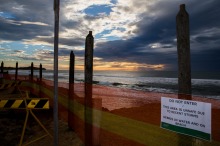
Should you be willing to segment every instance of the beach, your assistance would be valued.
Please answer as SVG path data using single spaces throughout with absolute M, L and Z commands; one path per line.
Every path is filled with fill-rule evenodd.
M 134 90 L 129 89 L 105 86 L 97 85 L 93 85 L 93 99 L 100 99 L 97 101 L 102 101 L 98 108 L 94 106 L 94 110 L 97 110 L 94 116 L 100 120 L 98 125 L 92 127 L 97 130 L 100 144 L 104 146 L 121 145 L 134 146 L 149 144 L 155 144 L 150 140 L 157 138 L 157 142 L 164 142 L 168 138 L 169 140 L 173 136 L 177 139 L 176 133 L 161 129 L 160 127 L 161 107 L 161 97 L 177 98 L 178 94 L 168 93 L 150 92 Z M 80 83 L 75 83 L 74 86 L 75 95 L 74 100 L 77 103 L 73 105 L 78 106 L 79 112 L 76 111 L 75 123 L 78 128 L 73 131 L 69 130 L 67 122 L 68 111 L 62 101 L 59 106 L 59 137 L 60 145 L 83 145 L 84 137 L 83 139 L 84 131 L 84 122 L 81 116 L 84 116 L 79 114 L 82 107 L 83 109 L 84 88 L 84 84 Z M 198 96 L 193 96 L 191 100 L 212 103 L 212 139 L 216 142 L 210 143 L 202 140 L 202 143 L 213 145 L 220 141 L 219 137 L 220 131 L 220 117 L 218 116 L 220 113 L 220 104 L 219 100 L 200 97 Z M 135 138 L 136 133 L 129 135 L 124 135 L 123 132 L 128 130 L 124 129 L 117 129 L 121 126 L 129 127 L 132 122 L 139 128 L 146 126 L 152 128 L 150 129 L 140 129 L 140 131 L 151 135 L 143 134 L 143 140 L 147 135 L 147 141 L 139 141 L 137 136 L 136 140 Z M 47 129 L 53 134 L 53 118 L 52 109 L 47 112 L 39 113 L 40 119 Z M 28 128 L 25 140 L 29 141 L 34 137 L 42 134 L 42 129 L 36 125 L 34 127 Z M 30 145 L 53 145 L 53 141 L 50 137 L 46 137 L 41 140 Z M 10 138 L 5 141 L 11 143 L 19 140 L 19 134 L 21 131 L 22 119 L 24 122 L 24 112 L 23 115 L 20 119 L 20 125 L 17 136 L 12 140 Z M 156 138 L 155 134 L 157 135 L 161 133 L 152 133 L 152 129 L 156 129 L 162 132 L 162 136 L 169 135 L 169 137 L 164 137 Z M 68 89 L 59 87 L 59 94 L 66 97 Z M 10 134 L 15 136 L 14 130 L 17 124 L 10 125 L 12 130 L 4 130 Z M 3 118 L 3 123 L 9 123 L 18 118 L 12 116 L 12 117 L 7 120 Z M 68 85 L 67 83 L 61 83 L 64 87 Z M 106 119 L 107 121 L 115 120 L 114 122 L 106 123 Z M 190 136 L 184 136 L 185 139 L 190 139 Z M 111 129 L 112 125 L 116 128 L 115 130 Z M 170 142 L 175 144 L 176 140 Z M 109 117 L 113 117 L 110 120 Z M 136 128 L 134 130 L 138 132 Z

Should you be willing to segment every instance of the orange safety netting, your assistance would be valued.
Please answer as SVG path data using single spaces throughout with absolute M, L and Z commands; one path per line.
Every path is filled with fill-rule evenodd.
M 97 85 L 93 85 L 92 92 L 93 90 L 92 98 L 95 99 L 91 102 L 93 102 L 91 109 L 95 109 L 93 116 L 97 116 L 99 121 L 96 124 L 88 123 L 92 126 L 93 132 L 91 136 L 95 142 L 94 143 L 98 142 L 101 145 L 109 146 L 116 145 L 156 145 L 156 143 L 150 140 L 142 141 L 135 137 L 136 133 L 127 133 L 128 136 L 122 132 L 117 133 L 117 128 L 115 133 L 110 126 L 114 126 L 115 119 L 125 120 L 125 122 L 127 118 L 128 123 L 134 119 L 134 125 L 137 123 L 149 124 L 160 129 L 161 105 L 161 97 L 179 98 L 177 94 L 160 93 L 140 91 L 105 86 Z M 73 112 L 70 106 L 77 106 L 84 105 L 84 99 L 85 95 L 83 83 L 75 83 L 73 87 L 74 89 L 74 94 L 69 94 L 69 83 L 58 83 L 59 89 L 58 93 L 60 98 L 59 107 L 59 117 L 69 122 L 69 126 L 73 128 L 82 140 L 85 141 L 85 123 L 83 118 L 79 116 L 81 111 L 75 111 Z M 207 144 L 214 145 L 219 144 L 220 140 L 220 101 L 215 99 L 203 98 L 205 97 L 192 96 L 192 100 L 210 103 L 212 104 L 212 128 L 212 137 L 213 141 L 209 142 L 201 140 L 196 139 L 189 136 L 181 136 L 181 142 L 177 142 L 177 144 L 195 144 L 193 145 Z M 35 77 L 31 82 L 40 85 L 40 87 L 38 90 L 28 87 L 31 92 L 41 97 L 45 97 L 49 98 L 51 103 L 53 102 L 53 94 L 46 94 L 50 91 L 44 91 L 45 89 L 49 90 L 53 93 L 53 81 L 43 79 L 41 81 Z M 165 142 L 175 145 L 175 142 L 178 141 L 178 135 L 171 132 L 167 134 L 167 130 L 162 129 L 160 134 L 155 133 L 157 142 Z M 29 78 L 24 76 L 18 76 L 18 80 L 22 80 L 29 81 Z M 109 118 L 110 123 L 103 123 L 105 117 Z M 3 78 L 10 79 L 14 79 L 14 76 L 8 75 Z M 71 104 L 67 102 L 70 101 L 78 103 L 76 104 Z M 152 135 L 143 135 L 143 137 L 149 137 Z M 129 134 L 130 135 L 135 138 L 129 138 Z M 97 111 L 101 111 L 101 113 L 96 113 Z M 172 141 L 167 141 L 166 139 L 170 139 Z M 74 111 L 77 107 L 74 107 Z M 124 129 L 120 130 L 123 131 Z

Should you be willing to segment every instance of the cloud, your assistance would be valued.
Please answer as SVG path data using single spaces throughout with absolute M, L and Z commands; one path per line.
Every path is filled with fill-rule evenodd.
M 168 69 L 177 69 L 176 29 L 175 17 L 179 9 L 177 3 L 178 2 L 168 1 L 161 2 L 156 4 L 151 8 L 151 15 L 147 15 L 142 18 L 137 24 L 136 36 L 130 38 L 126 40 L 118 40 L 100 43 L 96 44 L 95 55 L 98 57 L 103 58 L 104 61 L 124 61 L 140 63 L 159 64 L 164 64 L 168 66 L 167 70 Z M 213 54 L 220 49 L 219 42 L 219 25 L 220 21 L 218 19 L 219 11 L 220 11 L 217 7 L 220 3 L 219 1 L 214 0 L 202 4 L 197 1 L 192 2 L 188 2 L 186 6 L 187 10 L 190 15 L 191 38 L 192 66 L 192 70 L 204 70 L 209 68 L 209 65 L 212 61 L 213 65 L 212 69 L 219 70 L 220 69 L 215 62 L 219 59 Z M 209 22 L 203 21 L 205 20 L 209 20 Z M 206 65 L 198 65 L 204 63 Z M 210 61 L 206 62 L 207 58 Z M 207 56 L 205 57 L 206 52 Z
M 16 1 L 18 0 L 12 0 L 8 1 L 2 1 L 1 3 L 0 10 L 2 11 L 2 15 L 0 15 L 0 27 L 5 29 L 0 29 L 0 38 L 1 40 L 10 41 L 21 41 L 24 39 L 33 39 L 37 37 L 38 36 L 51 36 L 53 33 L 53 21 L 54 16 L 53 15 L 53 6 L 51 2 L 52 1 L 47 0 L 41 1 L 35 1 L 31 0 L 31 1 L 22 0 Z M 6 14 L 11 17 L 6 17 L 5 13 Z
M 209 68 L 212 62 L 213 69 L 220 70 L 217 63 L 218 59 L 215 54 L 220 48 L 220 23 L 219 19 L 220 9 L 218 8 L 220 4 L 220 0 L 211 0 L 202 2 L 198 0 L 191 1 L 185 0 L 181 1 L 165 0 L 95 0 L 91 1 L 85 0 L 66 0 L 60 2 L 60 37 L 59 41 L 60 53 L 61 57 L 69 56 L 70 50 L 73 50 L 78 58 L 82 59 L 84 55 L 84 48 L 85 38 L 89 30 L 92 30 L 95 38 L 95 48 L 94 53 L 95 57 L 106 63 L 112 63 L 112 67 L 122 67 L 119 62 L 127 62 L 136 64 L 138 69 L 142 69 L 141 65 L 161 65 L 166 69 L 174 70 L 177 69 L 176 31 L 176 15 L 179 10 L 179 6 L 182 2 L 186 4 L 186 8 L 190 16 L 191 52 L 193 69 L 199 70 L 200 69 Z M 24 44 L 31 45 L 45 45 L 51 48 L 50 52 L 46 52 L 39 48 L 31 58 L 22 54 L 21 58 L 26 59 L 44 59 L 47 54 L 51 61 L 52 54 L 54 23 L 53 1 L 49 0 L 11 0 L 9 1 L 2 1 L 0 7 L 0 29 L 0 37 L 1 43 L 6 42 L 20 41 Z M 118 62 L 115 66 L 113 64 Z
M 220 60 L 219 56 L 220 52 L 220 48 L 219 47 L 217 48 L 213 48 L 202 51 L 199 53 L 192 53 L 192 58 L 191 56 L 192 64 L 192 68 L 196 71 L 220 71 Z

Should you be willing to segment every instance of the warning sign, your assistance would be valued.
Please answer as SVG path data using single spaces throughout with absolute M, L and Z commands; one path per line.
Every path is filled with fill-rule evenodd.
M 211 140 L 211 104 L 209 103 L 200 102 L 188 100 L 175 99 L 171 98 L 161 97 L 161 127 L 170 130 L 180 133 L 203 139 L 207 140 Z

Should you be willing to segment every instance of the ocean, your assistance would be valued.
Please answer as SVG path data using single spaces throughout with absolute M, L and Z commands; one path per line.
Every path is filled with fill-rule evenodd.
M 174 93 L 178 93 L 178 73 L 174 71 L 94 71 L 93 79 L 95 84 L 106 86 L 111 86 L 121 88 L 125 88 L 137 90 L 148 91 L 153 92 Z M 208 98 L 220 99 L 220 72 L 192 72 L 192 94 L 197 95 Z M 69 79 L 69 70 L 60 70 L 58 76 L 58 82 L 63 82 L 68 83 Z M 78 83 L 83 82 L 84 78 L 84 74 L 83 71 L 75 71 L 75 82 Z M 53 80 L 53 70 L 43 70 L 43 78 L 50 80 Z M 24 70 L 19 70 L 18 73 L 20 75 L 26 75 L 30 74 L 30 71 Z M 34 76 L 39 76 L 39 72 L 34 70 Z M 14 74 L 16 71 L 9 71 L 10 74 Z

